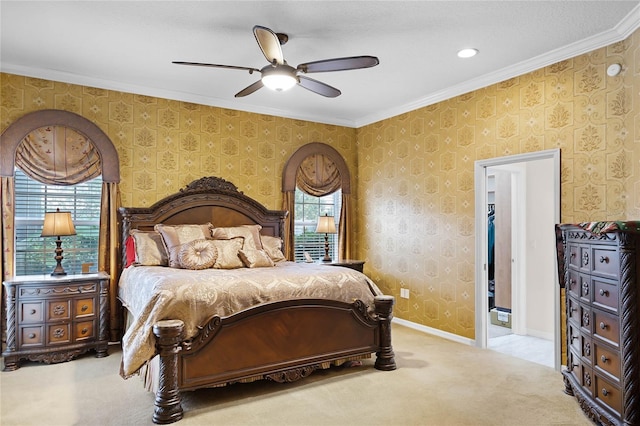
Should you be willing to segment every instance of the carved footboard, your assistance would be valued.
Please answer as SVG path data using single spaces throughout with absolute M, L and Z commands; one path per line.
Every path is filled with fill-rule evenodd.
M 390 296 L 376 296 L 374 314 L 369 314 L 365 305 L 360 300 L 350 304 L 342 302 L 313 299 L 284 301 L 260 305 L 226 318 L 215 316 L 209 320 L 196 337 L 189 341 L 182 341 L 183 323 L 178 320 L 161 321 L 154 326 L 160 360 L 160 376 L 153 417 L 154 423 L 165 424 L 180 420 L 183 415 L 180 391 L 208 387 L 258 377 L 281 382 L 293 381 L 307 376 L 324 363 L 355 356 L 376 353 L 375 369 L 388 371 L 396 368 L 391 341 L 391 323 L 394 298 Z

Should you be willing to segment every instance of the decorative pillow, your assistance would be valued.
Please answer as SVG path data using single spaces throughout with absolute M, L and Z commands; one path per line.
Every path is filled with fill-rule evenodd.
M 240 237 L 224 240 L 220 239 L 216 240 L 211 240 L 217 250 L 217 258 L 212 268 L 221 269 L 230 269 L 243 268 L 244 265 L 238 254 L 242 248 L 244 243 L 244 239 Z
M 244 249 L 239 251 L 239 255 L 244 265 L 250 268 L 263 267 L 271 267 L 275 265 L 265 250 L 260 250 Z
M 212 239 L 229 239 L 237 237 L 241 237 L 244 238 L 244 249 L 263 249 L 260 237 L 260 231 L 263 226 L 255 224 L 257 225 L 244 225 L 233 227 L 214 227 L 211 232 Z
M 170 267 L 180 268 L 180 263 L 178 258 L 180 248 L 183 244 L 200 239 L 206 239 L 210 237 L 211 223 L 199 225 L 169 225 L 159 224 L 155 225 L 154 229 L 161 234 L 164 245 L 168 254 L 168 263 Z
M 131 230 L 130 234 L 133 239 L 135 248 L 135 265 L 154 266 L 168 266 L 168 259 L 167 252 L 163 243 L 160 233 L 153 231 L 147 231 Z
M 213 240 L 199 239 L 181 245 L 180 248 L 178 258 L 181 268 L 195 270 L 212 268 L 217 258 L 217 249 Z
M 282 251 L 282 239 L 278 237 L 268 236 L 261 235 L 261 239 L 262 245 L 264 250 L 274 262 L 278 262 L 287 260 Z

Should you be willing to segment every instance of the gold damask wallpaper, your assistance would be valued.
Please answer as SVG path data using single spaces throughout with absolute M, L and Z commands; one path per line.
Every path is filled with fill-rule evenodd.
M 52 108 L 73 111 L 95 122 L 112 140 L 120 156 L 122 203 L 128 206 L 146 206 L 174 192 L 196 178 L 214 174 L 235 183 L 239 189 L 272 209 L 281 208 L 281 172 L 289 156 L 299 147 L 310 142 L 328 143 L 343 155 L 352 173 L 354 199 L 356 203 L 356 254 L 367 261 L 365 271 L 387 293 L 397 296 L 396 317 L 474 339 L 474 161 L 482 159 L 560 147 L 562 160 L 562 222 L 610 219 L 640 219 L 640 30 L 629 39 L 531 73 L 389 119 L 355 129 L 230 110 L 0 73 L 1 131 L 27 112 Z M 608 78 L 606 67 L 614 61 L 624 64 L 623 74 Z M 398 298 L 401 285 L 411 290 L 410 300 Z
M 25 113 L 45 109 L 59 109 L 74 112 L 87 118 L 99 126 L 113 142 L 119 155 L 121 180 L 120 187 L 123 206 L 148 206 L 168 195 L 176 192 L 190 182 L 202 176 L 217 176 L 229 180 L 247 195 L 258 200 L 271 209 L 280 209 L 282 205 L 281 185 L 282 171 L 287 160 L 299 147 L 311 142 L 323 142 L 338 149 L 352 171 L 357 167 L 355 129 L 200 105 L 7 74 L 0 74 L 2 96 L 0 106 L 2 131 Z
M 475 294 L 474 161 L 555 148 L 561 148 L 561 222 L 640 219 L 640 30 L 629 39 L 506 81 L 358 129 L 358 218 L 358 255 L 367 260 L 366 268 L 370 276 L 388 293 L 397 296 L 396 317 L 474 339 Z M 606 68 L 616 62 L 625 66 L 618 77 L 607 77 Z M 409 288 L 411 297 L 407 300 L 399 297 L 401 287 Z

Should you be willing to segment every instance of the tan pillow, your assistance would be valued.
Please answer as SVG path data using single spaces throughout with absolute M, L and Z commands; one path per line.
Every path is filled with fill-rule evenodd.
M 181 268 L 195 270 L 212 268 L 217 258 L 217 249 L 213 240 L 199 239 L 181 245 L 180 248 L 178 258 Z
M 216 240 L 211 240 L 214 244 L 217 250 L 217 258 L 212 268 L 221 269 L 230 269 L 243 268 L 244 265 L 238 254 L 242 248 L 244 243 L 244 239 L 240 237 L 224 240 L 220 239 Z
M 244 249 L 239 251 L 239 255 L 244 265 L 250 268 L 263 267 L 271 267 L 275 265 L 267 253 L 263 250 Z
M 135 265 L 154 266 L 168 266 L 168 258 L 166 250 L 163 243 L 161 235 L 155 231 L 149 231 L 131 230 L 130 234 L 134 240 L 135 250 Z
M 237 237 L 241 237 L 244 238 L 244 249 L 262 249 L 262 244 L 260 238 L 260 230 L 262 229 L 261 225 L 244 225 L 233 227 L 214 227 L 211 232 L 212 239 L 229 239 Z
M 268 236 L 261 235 L 261 239 L 262 245 L 264 250 L 274 262 L 278 262 L 287 260 L 282 251 L 282 239 L 278 237 Z
M 168 263 L 170 267 L 179 268 L 180 264 L 178 259 L 180 247 L 183 244 L 199 239 L 206 239 L 210 237 L 211 223 L 199 225 L 170 225 L 158 224 L 153 228 L 162 235 L 162 239 L 167 252 L 169 260 Z

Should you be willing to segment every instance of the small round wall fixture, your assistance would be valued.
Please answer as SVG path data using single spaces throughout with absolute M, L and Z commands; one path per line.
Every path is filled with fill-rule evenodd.
M 622 68 L 621 64 L 617 63 L 613 63 L 615 64 L 611 64 L 607 69 L 607 75 L 611 77 L 617 76 L 620 72 L 621 72 Z

